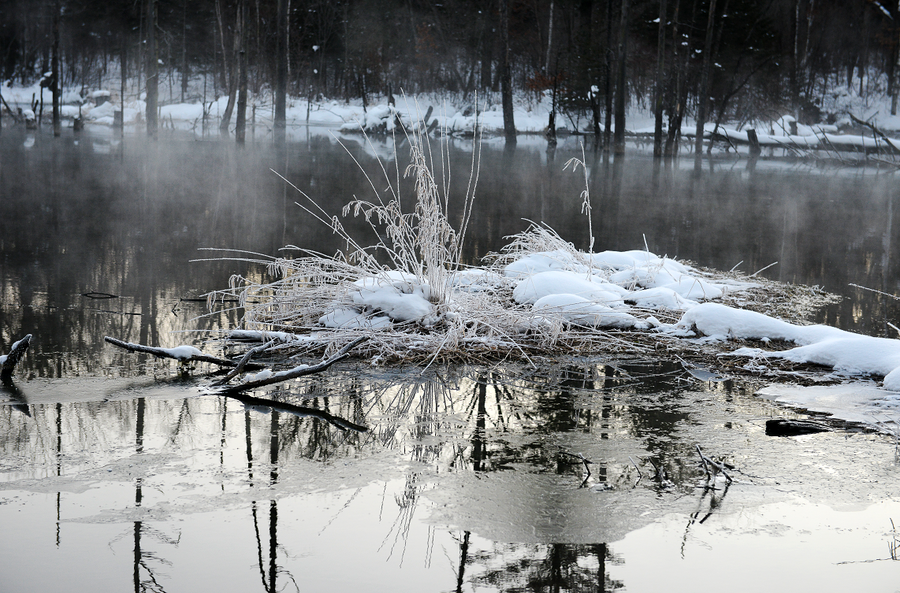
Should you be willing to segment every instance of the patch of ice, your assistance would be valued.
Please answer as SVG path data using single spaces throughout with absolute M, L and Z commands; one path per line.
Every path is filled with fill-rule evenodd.
M 392 323 L 389 317 L 382 315 L 366 315 L 354 308 L 345 307 L 336 309 L 323 316 L 318 320 L 319 324 L 329 328 L 360 329 L 385 329 L 391 327 Z

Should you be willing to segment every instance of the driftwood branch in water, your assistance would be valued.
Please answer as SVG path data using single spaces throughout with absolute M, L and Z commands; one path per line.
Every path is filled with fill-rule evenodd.
M 26 352 L 30 344 L 32 337 L 31 333 L 27 335 L 13 344 L 8 355 L 0 356 L 0 376 L 5 380 L 10 379 L 16 365 L 22 358 Z
M 700 445 L 696 445 L 696 450 L 700 458 L 709 482 L 714 482 L 716 476 L 719 472 L 725 477 L 728 483 L 732 483 L 732 479 L 726 470 L 724 463 L 719 463 L 704 455 L 699 446 Z
M 369 431 L 367 427 L 359 425 L 319 409 L 299 406 L 293 404 L 267 399 L 254 397 L 243 393 L 232 393 L 225 391 L 222 395 L 243 402 L 246 406 L 257 407 L 263 407 L 278 411 L 289 413 L 298 416 L 308 416 L 322 419 L 342 430 L 351 430 L 359 432 L 364 432 Z
M 348 357 L 352 349 L 369 338 L 362 336 L 347 344 L 339 351 L 327 359 L 317 364 L 309 366 L 305 365 L 299 366 L 289 370 L 277 372 L 268 372 L 260 373 L 261 377 L 253 379 L 234 385 L 223 386 L 222 393 L 226 395 L 252 390 L 261 387 L 324 371 L 335 363 Z
M 237 364 L 229 373 L 213 385 L 219 386 L 223 385 L 242 372 L 247 366 L 251 357 L 268 349 L 277 341 L 275 340 L 271 340 L 266 343 L 248 350 Z
M 235 361 L 206 355 L 197 349 L 190 346 L 180 346 L 176 348 L 160 348 L 125 342 L 108 336 L 103 339 L 108 343 L 133 352 L 137 352 L 148 353 L 161 358 L 169 358 L 177 360 L 181 362 L 205 362 L 224 367 L 234 367 L 238 365 Z M 246 363 L 245 367 L 249 369 L 260 369 L 265 367 L 256 363 Z

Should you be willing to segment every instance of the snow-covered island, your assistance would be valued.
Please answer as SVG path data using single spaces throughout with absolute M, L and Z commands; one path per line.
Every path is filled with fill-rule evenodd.
M 785 378 L 795 376 L 788 364 L 819 365 L 818 381 L 835 383 L 849 378 L 881 381 L 885 390 L 900 390 L 900 341 L 866 336 L 807 322 L 808 312 L 835 299 L 817 288 L 787 285 L 733 272 L 717 272 L 644 249 L 625 251 L 581 251 L 545 225 L 533 223 L 497 253 L 488 254 L 479 266 L 462 266 L 458 260 L 468 218 L 455 230 L 444 215 L 445 200 L 422 151 L 423 136 L 412 136 L 410 175 L 415 177 L 418 201 L 413 212 L 403 212 L 397 196 L 368 202 L 356 199 L 346 206 L 343 214 L 364 217 L 383 240 L 376 245 L 363 247 L 347 234 L 338 217 L 331 217 L 311 201 L 304 207 L 345 240 L 348 249 L 330 257 L 292 245 L 285 256 L 251 260 L 265 264 L 277 280 L 268 283 L 235 276 L 229 289 L 209 295 L 237 297 L 246 311 L 241 328 L 232 333 L 232 338 L 276 340 L 285 353 L 332 350 L 363 334 L 370 339 L 358 350 L 371 363 L 415 362 L 425 366 L 436 362 L 531 361 L 567 355 L 623 355 L 676 358 L 690 366 L 717 366 L 730 372 Z

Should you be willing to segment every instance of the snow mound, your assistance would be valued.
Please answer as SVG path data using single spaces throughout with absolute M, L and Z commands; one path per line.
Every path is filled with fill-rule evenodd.
M 200 350 L 192 346 L 186 345 L 182 345 L 172 348 L 162 349 L 167 354 L 180 361 L 186 361 L 196 356 L 202 356 L 203 354 Z
M 703 303 L 687 310 L 675 327 L 683 332 L 695 331 L 714 339 L 749 339 L 782 340 L 799 344 L 797 347 L 781 351 L 769 351 L 758 348 L 741 348 L 734 351 L 732 355 L 760 359 L 781 359 L 796 363 L 810 363 L 828 367 L 839 373 L 850 375 L 864 375 L 884 377 L 883 388 L 893 391 L 900 391 L 900 340 L 861 335 L 824 325 L 796 325 L 755 312 L 737 309 L 715 303 Z
M 628 293 L 620 287 L 609 283 L 601 278 L 594 276 L 587 278 L 582 275 L 566 271 L 548 271 L 538 273 L 521 280 L 513 291 L 513 299 L 520 304 L 533 304 L 540 299 L 547 296 L 564 294 L 571 295 L 577 295 L 587 300 L 610 306 L 624 306 L 623 296 Z
M 641 320 L 628 313 L 595 302 L 574 294 L 552 294 L 538 299 L 533 306 L 534 312 L 542 315 L 559 317 L 568 322 L 587 326 L 609 328 L 634 329 L 649 329 L 650 323 Z

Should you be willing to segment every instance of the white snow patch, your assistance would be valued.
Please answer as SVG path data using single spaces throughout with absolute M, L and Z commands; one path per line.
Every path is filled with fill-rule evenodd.
M 162 350 L 174 358 L 180 361 L 185 361 L 197 356 L 202 356 L 203 354 L 200 350 L 192 346 L 186 345 L 183 345 L 172 348 L 163 348 Z
M 536 313 L 546 316 L 557 316 L 569 322 L 587 326 L 602 327 L 648 329 L 651 325 L 625 312 L 616 310 L 608 306 L 596 303 L 575 294 L 552 294 L 539 299 L 533 304 L 533 309 Z
M 513 297 L 518 304 L 533 304 L 540 299 L 547 296 L 563 294 L 576 295 L 588 300 L 609 306 L 624 306 L 623 296 L 627 293 L 620 287 L 612 284 L 597 276 L 584 277 L 586 275 L 565 271 L 548 271 L 538 273 L 520 280 L 513 293 Z

